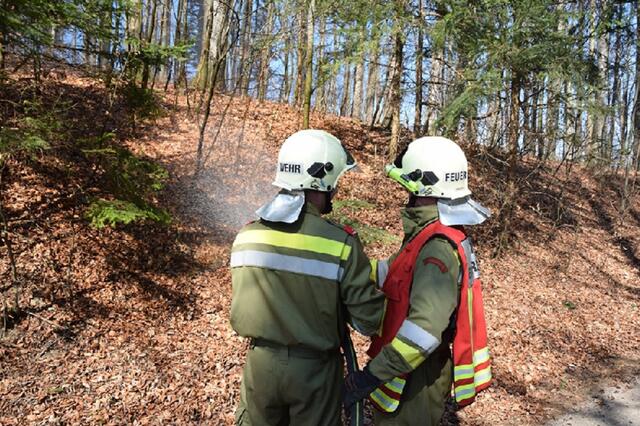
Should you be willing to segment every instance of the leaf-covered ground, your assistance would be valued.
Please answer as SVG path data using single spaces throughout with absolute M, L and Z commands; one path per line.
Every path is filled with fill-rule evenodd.
M 159 162 L 169 170 L 169 183 L 156 200 L 173 214 L 172 225 L 133 225 L 99 231 L 89 227 L 83 213 L 92 197 L 104 193 L 101 171 L 76 152 L 72 140 L 57 141 L 48 152 L 10 159 L 0 187 L 22 286 L 21 301 L 29 312 L 8 320 L 8 330 L 0 342 L 0 424 L 232 424 L 247 343 L 232 332 L 228 322 L 231 288 L 227 262 L 230 244 L 238 228 L 253 218 L 253 210 L 276 191 L 270 186 L 279 143 L 299 127 L 299 113 L 288 106 L 217 96 L 205 147 L 206 167 L 196 181 L 193 176 L 198 127 L 183 98 L 173 107 L 173 94 L 165 98 L 163 117 L 130 128 L 125 118 L 107 117 L 99 83 L 71 78 L 47 85 L 45 100 L 70 99 L 68 125 L 83 134 L 114 130 L 123 144 L 139 155 Z M 496 383 L 471 407 L 446 415 L 448 424 L 538 424 L 572 406 L 601 387 L 628 380 L 640 370 L 640 202 L 635 197 L 621 224 L 618 191 L 621 177 L 553 164 L 542 166 L 526 159 L 518 171 L 517 200 L 506 241 L 500 233 L 507 197 L 506 166 L 499 152 L 466 146 L 476 198 L 494 210 L 492 222 L 472 230 L 479 253 Z M 383 258 L 397 249 L 401 232 L 398 212 L 406 195 L 381 173 L 388 135 L 343 118 L 313 115 L 311 126 L 328 130 L 343 140 L 360 163 L 359 171 L 345 177 L 338 197 L 344 206 L 339 213 L 375 231 L 366 249 L 371 256 Z M 0 290 L 9 304 L 13 297 L 6 247 L 0 245 Z M 361 354 L 367 341 L 357 338 Z

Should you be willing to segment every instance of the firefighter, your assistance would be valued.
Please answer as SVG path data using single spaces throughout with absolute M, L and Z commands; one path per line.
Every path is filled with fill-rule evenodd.
M 392 258 L 382 288 L 388 299 L 381 335 L 373 338 L 368 353 L 373 357 L 365 368 L 348 376 L 346 380 L 346 405 L 368 396 L 375 408 L 375 424 L 380 425 L 439 425 L 454 381 L 455 398 L 460 406 L 472 403 L 477 392 L 488 386 L 491 378 L 478 268 L 471 243 L 461 226 L 481 224 L 489 215 L 489 211 L 470 198 L 466 157 L 460 147 L 452 141 L 442 137 L 424 137 L 412 142 L 387 169 L 388 176 L 402 185 L 410 194 L 402 219 L 405 236 L 400 252 Z M 385 270 L 380 262 L 378 271 Z M 453 356 L 449 346 L 453 343 Z
M 236 414 L 236 425 L 338 425 L 340 421 L 340 392 L 343 379 L 343 363 L 339 352 L 341 324 L 346 321 L 362 334 L 371 336 L 379 329 L 385 298 L 371 279 L 371 265 L 355 232 L 350 228 L 337 225 L 322 218 L 322 214 L 329 214 L 340 177 L 356 163 L 337 138 L 326 132 L 317 130 L 304 130 L 289 136 L 280 149 L 274 185 L 282 189 L 275 197 L 256 212 L 260 219 L 245 226 L 238 234 L 233 244 L 230 263 L 233 291 L 231 310 L 231 325 L 239 335 L 250 338 L 250 347 L 243 372 L 240 401 Z

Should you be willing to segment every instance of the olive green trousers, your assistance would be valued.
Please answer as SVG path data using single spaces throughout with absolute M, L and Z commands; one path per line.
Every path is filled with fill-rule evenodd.
M 285 347 L 276 347 L 256 346 L 249 350 L 243 373 L 240 402 L 236 412 L 236 425 L 269 426 L 299 425 L 304 426 L 339 426 L 341 421 L 341 384 L 343 379 L 342 360 L 338 353 L 319 356 L 292 353 Z

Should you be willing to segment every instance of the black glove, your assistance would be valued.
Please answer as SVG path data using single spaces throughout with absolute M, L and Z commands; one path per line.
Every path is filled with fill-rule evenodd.
M 345 379 L 345 392 L 343 398 L 343 403 L 347 409 L 348 408 L 358 401 L 366 397 L 382 383 L 382 381 L 372 374 L 367 366 L 362 370 L 349 374 Z

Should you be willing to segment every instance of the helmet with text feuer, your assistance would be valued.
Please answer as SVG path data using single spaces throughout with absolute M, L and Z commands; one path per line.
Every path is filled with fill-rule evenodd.
M 431 136 L 417 139 L 410 143 L 407 147 L 396 159 L 394 163 L 386 166 L 387 176 L 399 183 L 412 194 L 419 197 L 430 197 L 454 200 L 469 196 L 471 192 L 468 187 L 468 167 L 465 154 L 457 144 L 449 139 L 442 137 Z

